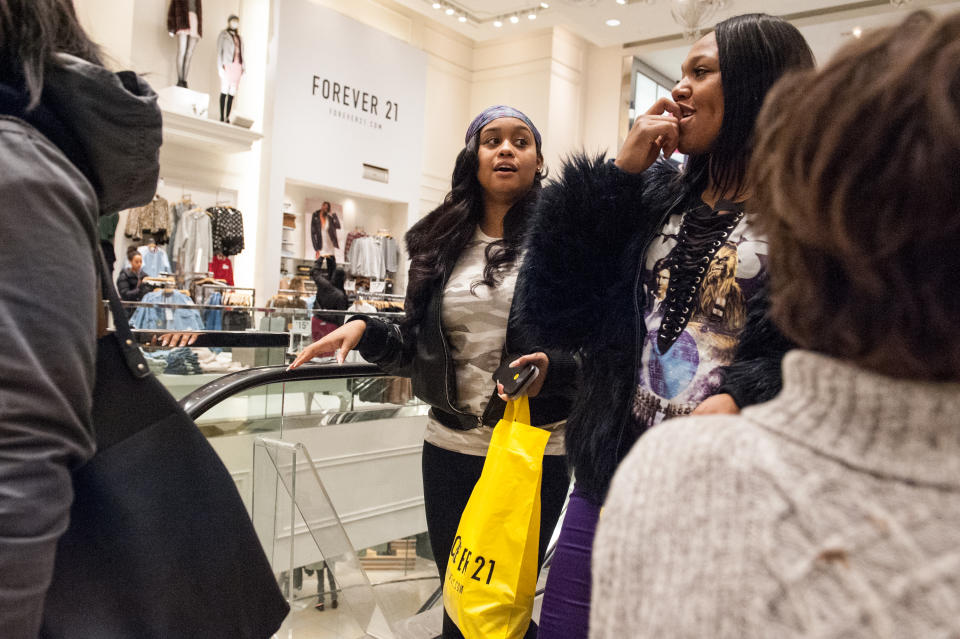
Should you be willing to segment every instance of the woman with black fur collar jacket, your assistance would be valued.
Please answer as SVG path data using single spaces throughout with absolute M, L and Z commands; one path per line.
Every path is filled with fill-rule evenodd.
M 483 467 L 493 427 L 504 414 L 505 404 L 492 374 L 504 362 L 516 368 L 533 362 L 541 373 L 528 388 L 533 424 L 550 432 L 543 464 L 539 558 L 543 555 L 560 515 L 570 481 L 564 456 L 563 429 L 575 390 L 577 365 L 571 354 L 543 349 L 513 328 L 516 311 L 513 301 L 516 283 L 523 275 L 521 243 L 540 193 L 542 176 L 541 136 L 527 116 L 509 107 L 497 106 L 486 110 L 472 122 L 454 169 L 452 189 L 442 205 L 412 227 L 405 237 L 411 261 L 404 321 L 399 326 L 361 315 L 303 351 L 293 365 L 297 366 L 319 353 L 338 350 L 339 361 L 353 348 L 391 374 L 411 377 L 415 395 L 431 406 L 423 452 L 423 477 L 426 518 L 433 552 L 442 580 L 460 518 Z M 463 637 L 447 615 L 443 623 L 443 638 Z
M 587 637 L 590 594 L 590 554 L 599 511 L 617 465 L 644 431 L 672 417 L 698 412 L 736 412 L 740 407 L 769 399 L 780 390 L 780 360 L 787 345 L 766 319 L 766 243 L 743 214 L 750 194 L 746 173 L 752 127 L 767 90 L 788 68 L 813 66 L 812 54 L 799 32 L 786 22 L 763 14 L 730 18 L 694 45 L 682 67 L 682 78 L 673 91 L 637 119 L 615 163 L 579 155 L 567 161 L 558 182 L 545 189 L 527 242 L 527 275 L 518 290 L 519 324 L 531 342 L 581 354 L 583 383 L 568 422 L 566 449 L 576 480 L 547 583 L 540 624 L 540 639 Z M 676 149 L 690 157 L 682 173 L 667 161 L 656 161 L 662 152 L 669 158 Z

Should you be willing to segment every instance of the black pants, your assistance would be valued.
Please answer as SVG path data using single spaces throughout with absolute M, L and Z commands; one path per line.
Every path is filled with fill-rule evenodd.
M 425 508 L 429 537 L 442 584 L 445 575 L 447 563 L 462 513 L 483 468 L 485 457 L 458 453 L 446 450 L 425 442 L 423 447 L 422 466 Z M 542 563 L 546 549 L 560 515 L 569 485 L 569 476 L 565 457 L 550 455 L 544 457 L 541 490 L 541 519 L 538 566 Z M 462 634 L 444 611 L 443 639 L 462 639 Z M 526 637 L 536 637 L 536 626 L 532 623 Z

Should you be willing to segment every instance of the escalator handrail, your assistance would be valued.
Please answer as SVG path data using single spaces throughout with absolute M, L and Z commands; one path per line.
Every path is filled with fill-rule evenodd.
M 333 364 L 322 364 L 306 365 L 294 370 L 287 370 L 286 366 L 270 366 L 251 368 L 223 376 L 195 390 L 179 401 L 191 419 L 196 419 L 210 409 L 226 399 L 243 391 L 262 386 L 279 383 L 364 377 L 383 377 L 388 375 L 375 365 L 366 363 L 348 363 L 343 365 Z

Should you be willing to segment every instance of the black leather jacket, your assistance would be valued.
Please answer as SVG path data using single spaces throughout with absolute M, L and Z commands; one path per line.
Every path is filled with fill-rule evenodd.
M 414 394 L 431 406 L 431 413 L 437 421 L 451 428 L 467 430 L 483 425 L 494 426 L 503 415 L 505 404 L 494 391 L 482 417 L 463 412 L 455 408 L 457 389 L 455 367 L 450 346 L 442 329 L 441 311 L 445 281 L 437 285 L 422 321 L 414 327 L 407 328 L 363 315 L 353 317 L 367 321 L 367 328 L 357 348 L 362 356 L 391 374 L 411 378 Z M 567 419 L 577 389 L 578 363 L 574 356 L 560 351 L 543 349 L 525 339 L 514 325 L 515 304 L 511 309 L 506 336 L 506 350 L 500 363 L 511 361 L 521 355 L 542 351 L 549 357 L 549 366 L 543 388 L 538 396 L 530 399 L 532 425 L 544 425 Z

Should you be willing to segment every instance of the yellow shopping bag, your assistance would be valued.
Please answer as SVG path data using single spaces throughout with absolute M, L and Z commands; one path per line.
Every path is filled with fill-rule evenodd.
M 543 455 L 550 433 L 530 425 L 529 399 L 522 397 L 508 403 L 504 417 L 495 427 L 481 476 L 462 515 L 448 561 L 443 590 L 444 608 L 467 639 L 522 639 L 531 619 L 536 587 L 541 505 L 540 497 Z

